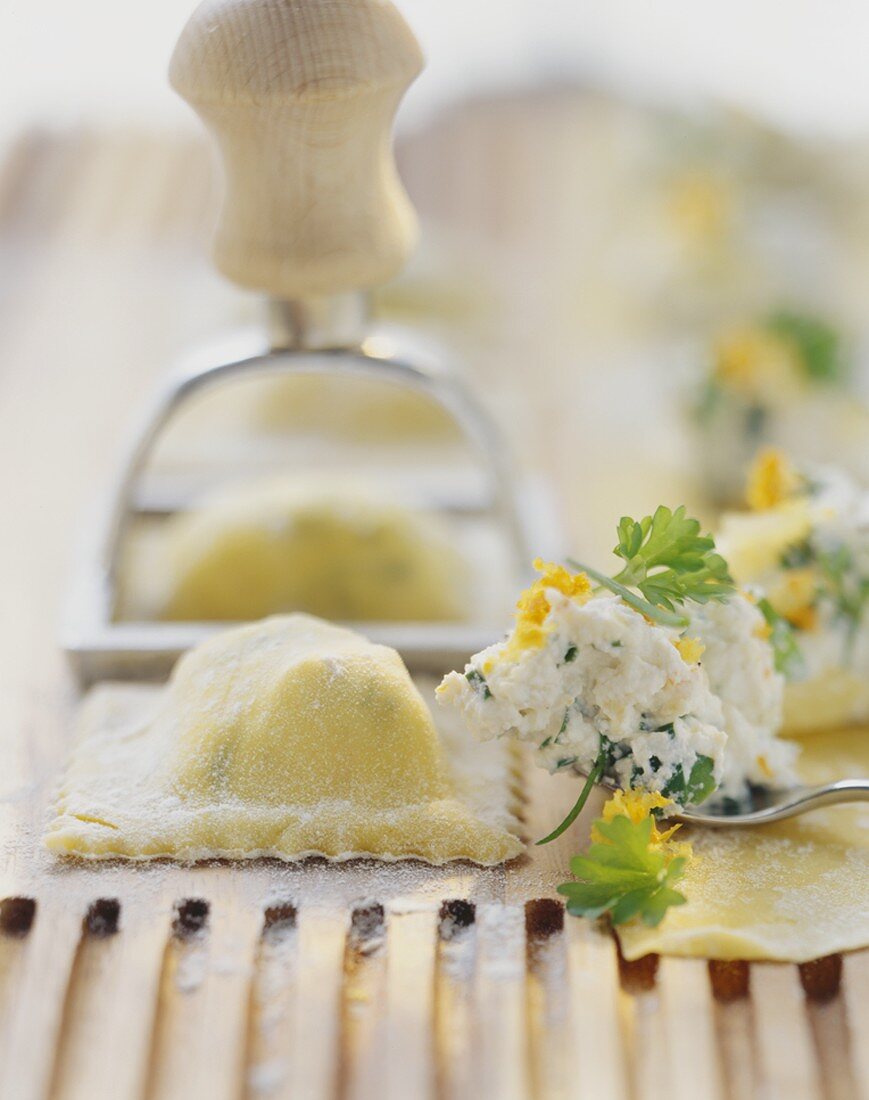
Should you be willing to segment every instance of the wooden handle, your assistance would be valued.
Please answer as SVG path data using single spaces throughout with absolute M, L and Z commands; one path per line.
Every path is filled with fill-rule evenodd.
M 205 0 L 194 13 L 180 36 L 169 67 L 172 86 L 194 107 L 218 142 L 225 168 L 226 194 L 214 248 L 218 269 L 238 283 L 286 300 L 327 295 L 374 286 L 396 275 L 416 241 L 416 218 L 397 174 L 392 154 L 391 124 L 403 93 L 422 68 L 424 58 L 412 33 L 390 0 Z

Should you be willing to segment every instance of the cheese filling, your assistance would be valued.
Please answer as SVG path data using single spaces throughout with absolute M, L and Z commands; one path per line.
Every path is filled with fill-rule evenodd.
M 658 792 L 680 806 L 699 803 L 713 795 L 739 808 L 754 784 L 767 786 L 788 783 L 795 749 L 775 738 L 781 718 L 783 678 L 775 669 L 762 615 L 747 597 L 736 595 L 724 604 L 689 604 L 684 609 L 691 625 L 683 629 L 654 624 L 614 595 L 569 594 L 546 585 L 545 576 L 520 601 L 520 621 L 511 637 L 474 655 L 463 673 L 450 672 L 437 691 L 440 704 L 459 710 L 473 733 L 483 741 L 508 736 L 533 745 L 536 761 L 551 772 L 569 770 L 588 776 L 603 752 L 604 776 L 621 787 Z M 522 612 L 535 602 L 535 590 L 544 595 L 545 610 L 536 635 L 531 635 Z
M 719 541 L 737 579 L 763 591 L 773 609 L 791 625 L 798 652 L 788 666 L 789 695 L 801 701 L 800 708 L 786 705 L 788 725 L 795 728 L 838 724 L 869 719 L 869 581 L 869 494 L 840 472 L 824 469 L 800 478 L 795 488 L 777 495 L 753 492 L 759 507 L 752 513 L 726 516 Z M 775 466 L 787 464 L 776 452 L 765 452 L 757 460 L 749 487 L 758 490 L 782 478 L 769 475 Z M 807 690 L 819 700 L 828 696 L 824 686 L 836 680 L 836 697 L 848 706 L 817 714 L 819 707 L 804 707 Z

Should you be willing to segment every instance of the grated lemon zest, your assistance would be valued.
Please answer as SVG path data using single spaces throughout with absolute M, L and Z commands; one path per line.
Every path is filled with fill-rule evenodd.
M 705 650 L 705 646 L 698 638 L 690 637 L 682 637 L 673 642 L 675 647 L 686 664 L 698 664 Z
M 749 471 L 746 489 L 746 500 L 750 508 L 756 511 L 767 511 L 790 499 L 799 493 L 802 485 L 802 478 L 784 453 L 776 448 L 763 448 L 756 456 Z
M 627 816 L 635 825 L 650 816 L 654 810 L 667 808 L 673 801 L 658 792 L 631 789 L 626 791 L 620 790 L 615 792 L 602 808 L 601 817 L 604 822 L 608 822 L 618 815 Z M 653 816 L 650 838 L 650 846 L 662 850 L 669 861 L 678 857 L 689 859 L 692 855 L 692 848 L 689 842 L 674 842 L 671 838 L 682 826 L 678 823 L 666 829 L 659 829 L 656 820 Z M 593 825 L 591 836 L 592 841 L 598 843 L 605 840 Z
M 536 571 L 542 574 L 521 595 L 517 603 L 516 625 L 502 656 L 509 658 L 528 648 L 538 648 L 544 644 L 548 632 L 545 623 L 551 607 L 546 590 L 555 590 L 574 600 L 584 603 L 591 597 L 591 584 L 585 573 L 572 573 L 562 566 L 536 558 L 533 564 Z
M 818 580 L 815 570 L 810 568 L 788 570 L 780 580 L 769 589 L 768 598 L 775 611 L 798 629 L 813 630 L 817 623 L 817 612 L 814 605 L 818 587 Z

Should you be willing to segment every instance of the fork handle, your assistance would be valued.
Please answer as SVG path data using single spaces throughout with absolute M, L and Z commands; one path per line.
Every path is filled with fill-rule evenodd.
M 805 789 L 793 802 L 794 810 L 788 816 L 824 806 L 865 801 L 869 801 L 869 779 L 845 779 L 828 784 Z
M 707 814 L 694 811 L 680 815 L 676 815 L 677 819 L 689 824 L 728 828 L 764 825 L 794 817 L 827 806 L 869 801 L 869 779 L 842 779 L 832 783 L 800 789 L 777 804 L 758 811 L 730 816 Z

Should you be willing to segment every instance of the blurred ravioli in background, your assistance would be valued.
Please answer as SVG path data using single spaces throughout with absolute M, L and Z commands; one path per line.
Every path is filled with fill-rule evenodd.
M 365 484 L 351 485 L 340 479 L 290 476 L 267 479 L 216 492 L 191 510 L 175 514 L 132 549 L 126 572 L 124 616 L 181 621 L 244 621 L 295 610 L 343 621 L 453 621 L 466 618 L 471 585 L 468 563 L 453 542 L 449 528 L 433 514 L 393 502 Z

